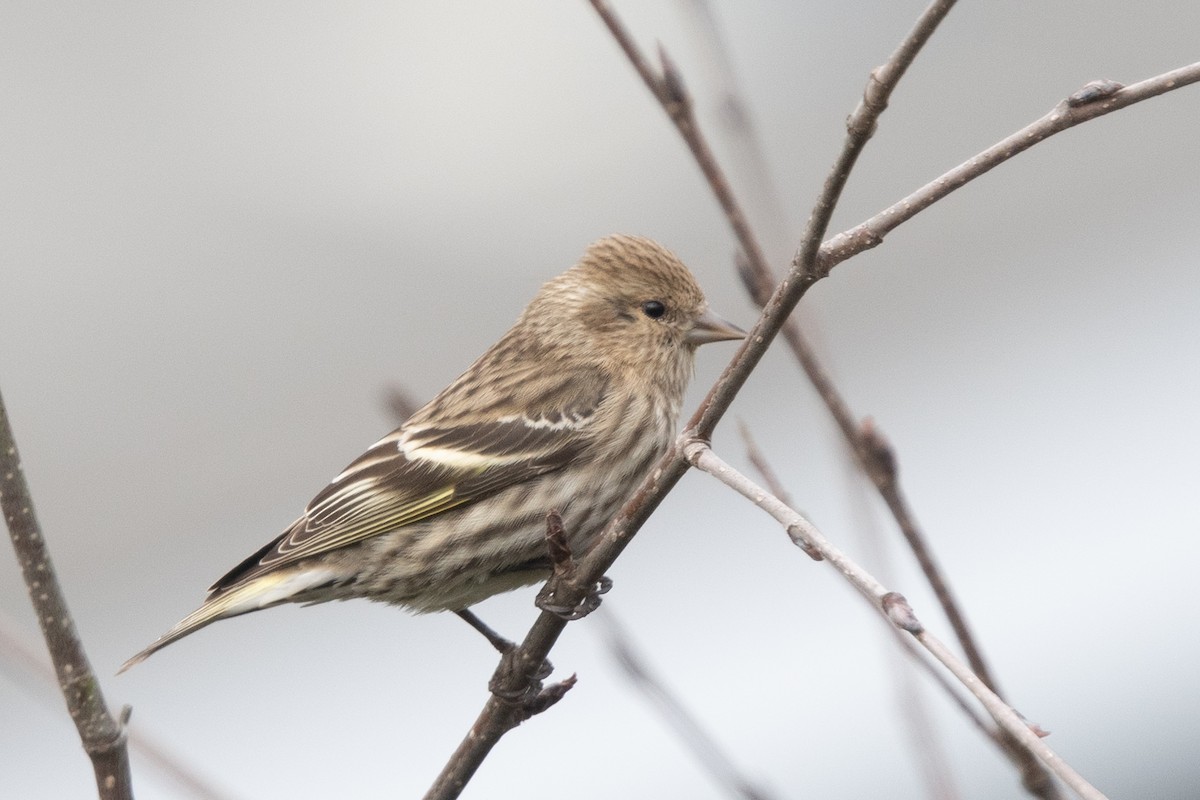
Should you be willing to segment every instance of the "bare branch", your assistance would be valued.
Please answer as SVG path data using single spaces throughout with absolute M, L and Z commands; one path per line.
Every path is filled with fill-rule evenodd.
M 874 428 L 861 428 L 793 316 L 783 321 L 783 336 L 849 443 L 855 459 L 879 490 L 936 594 L 973 669 L 994 691 L 998 688 L 979 647 L 902 494 L 896 475 L 896 460 L 881 438 L 867 435 Z M 681 77 L 663 55 L 663 76 L 655 74 L 613 12 L 600 0 L 591 2 L 651 92 L 657 98 L 689 148 L 740 243 L 739 270 L 751 296 L 765 308 L 776 280 L 723 172 L 703 137 Z M 847 120 L 847 137 L 836 167 L 828 178 L 797 258 L 808 264 L 857 156 L 871 137 L 897 83 L 936 28 L 954 5 L 954 0 L 940 0 L 931 4 L 887 62 L 872 71 L 859 105 Z M 1028 786 L 1046 786 L 1045 773 L 1034 761 L 1022 764 Z M 1054 797 L 1053 787 L 1036 790 L 1046 798 Z M 744 429 L 752 460 L 757 452 Z M 755 462 L 761 472 L 770 468 Z
M 794 319 L 789 319 L 782 332 L 785 340 L 848 443 L 852 456 L 882 497 L 935 593 L 973 669 L 993 690 L 999 691 L 996 683 L 949 586 L 928 545 L 925 536 L 903 494 L 898 477 L 898 462 L 893 450 L 870 419 L 859 424 L 849 406 Z M 762 277 L 743 268 L 742 275 L 753 298 L 761 295 L 765 284 Z
M 104 700 L 100 685 L 90 665 L 56 576 L 49 552 L 36 517 L 31 495 L 21 467 L 15 440 L 2 398 L 0 398 L 0 503 L 23 576 L 55 669 L 58 683 L 85 750 L 93 762 L 100 800 L 130 800 L 133 796 L 124 725 L 127 707 L 120 722 L 112 716 Z
M 867 435 L 874 428 L 859 428 L 849 408 L 794 318 L 788 318 L 783 327 L 784 337 L 850 445 L 855 458 L 880 491 L 942 605 L 973 668 L 994 690 L 997 686 L 961 612 L 901 492 L 896 478 L 895 457 L 880 437 Z M 672 119 L 697 161 L 741 243 L 744 256 L 739 261 L 739 270 L 752 297 L 763 307 L 769 302 L 770 292 L 776 280 L 750 230 L 722 172 L 704 140 L 686 97 L 668 106 L 669 97 L 613 14 L 599 3 L 593 2 L 634 66 Z M 955 2 L 948 0 L 931 4 L 902 43 L 885 63 L 872 72 L 859 104 L 847 122 L 848 135 L 838 164 L 825 187 L 826 197 L 817 205 L 830 213 L 852 165 L 872 134 L 896 84 Z M 683 84 L 677 75 L 672 79 L 677 86 Z M 757 450 L 750 443 L 751 459 Z
M 860 427 L 794 318 L 785 320 L 783 335 L 845 436 L 859 464 L 878 487 L 943 606 L 974 670 L 995 690 L 996 685 L 969 628 L 916 523 L 903 498 L 897 482 L 894 456 L 883 462 L 882 457 L 891 453 L 882 446 L 882 438 L 869 438 Z M 752 297 L 764 306 L 769 302 L 770 288 L 776 282 L 723 173 L 703 137 L 677 71 L 669 70 L 664 57 L 664 77 L 655 75 L 613 13 L 601 1 L 593 0 L 593 4 L 649 89 L 661 103 L 694 156 L 742 246 L 743 254 L 738 265 Z M 828 181 L 818 208 L 829 211 L 821 224 L 820 237 L 857 155 L 875 131 L 878 117 L 885 110 L 892 91 L 925 42 L 955 3 L 951 0 L 931 4 L 892 56 L 872 73 L 859 105 L 847 121 L 848 136 L 838 165 Z M 673 90 L 666 89 L 668 74 Z M 810 235 L 806 240 L 811 246 L 815 241 Z M 751 443 L 751 458 L 757 452 Z
M 840 154 L 825 184 L 811 215 L 798 252 L 793 261 L 793 275 L 803 276 L 805 282 L 822 277 L 815 274 L 820 247 L 834 209 L 856 160 L 875 130 L 878 118 L 886 108 L 892 92 L 921 49 L 953 6 L 955 0 L 935 0 L 920 17 L 911 32 L 884 64 L 872 71 L 863 98 L 847 120 L 847 136 Z M 775 294 L 788 298 L 786 281 Z
M 816 269 L 826 275 L 836 265 L 856 254 L 879 245 L 887 234 L 932 204 L 1015 156 L 1054 135 L 1080 124 L 1168 92 L 1200 81 L 1200 61 L 1124 87 L 1108 81 L 1092 82 L 1061 102 L 1049 113 L 944 174 L 860 224 L 832 237 L 821 246 Z
M 847 120 L 847 136 L 842 149 L 814 205 L 789 273 L 769 297 L 764 298 L 762 316 L 733 361 L 722 375 L 689 424 L 695 435 L 707 439 L 771 342 L 785 324 L 795 306 L 811 286 L 829 271 L 817 269 L 818 256 L 822 251 L 821 244 L 834 209 L 857 158 L 874 131 L 877 118 L 885 108 L 893 90 L 916 56 L 953 5 L 955 0 L 935 0 L 920 17 L 911 32 L 885 63 L 873 71 L 862 101 Z M 732 211 L 722 202 L 754 273 L 765 276 L 771 273 L 750 232 L 742 233 L 741 216 L 735 204 Z M 715 165 L 704 167 L 713 160 L 709 158 L 701 164 L 707 177 Z M 711 178 L 714 193 L 721 194 Z
M 897 636 L 897 641 L 915 661 L 947 694 L 984 734 L 996 739 L 997 733 L 986 724 L 954 689 L 942 673 L 935 670 L 927 659 L 923 657 L 909 639 Z M 747 457 L 763 479 L 772 495 L 789 507 L 795 507 L 788 494 L 764 455 L 743 423 L 739 423 L 739 428 L 747 449 Z M 819 561 L 824 558 L 819 551 L 807 548 L 806 541 L 796 539 L 795 544 L 814 560 Z M 889 626 L 893 634 L 898 633 L 894 627 Z
M 851 131 L 841 154 L 819 197 L 790 272 L 765 303 L 763 314 L 670 450 L 659 461 L 607 527 L 589 554 L 578 564 L 579 580 L 561 592 L 561 603 L 581 603 L 589 586 L 594 586 L 688 467 L 681 445 L 709 437 L 801 297 L 837 263 L 872 245 L 867 233 L 830 248 L 820 244 L 833 209 L 850 170 L 894 86 L 951 3 L 937 1 L 923 17 L 915 32 L 884 66 L 874 72 L 874 87 L 869 87 L 862 107 L 852 115 Z M 521 709 L 493 692 L 473 727 L 428 792 L 426 798 L 456 798 L 498 739 L 523 719 Z M 538 668 L 565 628 L 566 621 L 554 614 L 543 611 L 513 654 L 521 669 L 515 671 L 508 692 L 531 688 Z M 663 91 L 666 103 L 676 107 L 685 100 L 677 74 L 666 64 L 661 79 L 651 73 L 629 38 L 616 37 L 657 96 Z M 612 16 L 603 0 L 591 0 L 606 21 Z
M 888 625 L 897 643 L 907 654 L 939 687 L 943 692 L 976 727 L 985 736 L 1003 748 L 1005 744 L 997 730 L 986 721 L 960 692 L 941 670 L 940 672 L 914 643 L 910 638 L 906 637 L 894 626 Z
M 1060 103 L 1053 112 L 1019 131 L 854 228 L 831 238 L 820 247 L 816 268 L 823 277 L 840 261 L 879 244 L 888 232 L 944 196 L 1047 137 L 1085 121 L 1200 80 L 1200 62 L 1124 88 L 1111 81 L 1093 81 Z M 870 420 L 860 426 L 795 322 L 789 319 L 783 329 L 784 337 L 845 436 L 858 463 L 877 488 L 896 521 L 940 603 L 974 672 L 995 692 L 1000 690 L 950 589 L 899 486 L 896 456 Z M 751 295 L 761 304 L 768 302 L 767 293 L 774 278 L 759 269 L 752 258 L 738 266 Z M 1026 758 L 1020 762 L 1025 785 L 1035 794 L 1049 799 L 1058 794 L 1036 762 Z M 869 84 L 859 111 L 870 107 L 873 82 Z M 848 126 L 853 140 L 855 127 L 866 127 L 852 118 Z M 1021 750 L 1011 749 L 1012 756 L 1021 758 Z M 803 248 L 793 267 L 800 264 Z
M 975 696 L 1005 732 L 1016 740 L 1085 800 L 1103 800 L 1104 796 L 1061 759 L 1017 713 L 979 680 L 963 662 L 926 630 L 902 595 L 887 589 L 868 572 L 833 545 L 808 520 L 718 457 L 704 441 L 694 440 L 684 445 L 684 452 L 690 463 L 738 492 L 776 519 L 795 542 L 803 540 L 814 549 L 895 626 L 911 634 Z
M 843 154 L 820 195 L 801 244 L 801 254 L 808 253 L 807 260 L 795 262 L 808 267 L 794 267 L 788 279 L 779 285 L 753 329 L 696 411 L 677 442 L 655 465 L 579 564 L 579 581 L 559 592 L 558 603 L 577 606 L 584 598 L 588 587 L 594 587 L 634 535 L 688 468 L 679 443 L 709 436 L 804 293 L 821 277 L 811 267 L 848 172 L 870 133 L 849 136 Z M 472 728 L 426 794 L 427 800 L 456 797 L 498 740 L 522 720 L 520 709 L 494 691 Z M 565 628 L 566 621 L 555 614 L 543 611 L 512 656 L 521 669 L 512 670 L 512 683 L 501 688 L 509 693 L 534 686 L 534 675 Z M 590 0 L 655 96 L 670 110 L 686 108 L 687 99 L 677 74 L 664 57 L 663 76 L 655 76 L 604 0 Z M 873 119 L 910 63 L 941 17 L 922 16 L 923 36 L 900 48 L 877 74 L 877 89 L 871 92 L 872 106 L 853 116 L 861 121 Z M 765 265 L 760 249 L 725 183 L 729 204 L 722 203 L 747 254 Z M 952 3 L 942 1 L 934 6 L 949 8 Z M 716 165 L 710 156 L 702 162 Z
M 1110 81 L 1093 81 L 1062 102 L 1053 113 L 1018 132 L 857 227 L 822 244 L 814 267 L 823 275 L 844 258 L 880 243 L 887 232 L 955 189 L 1052 134 L 1109 112 L 1200 79 L 1199 65 L 1190 65 L 1127 88 Z M 782 334 L 849 443 L 855 459 L 877 487 L 935 593 L 975 674 L 997 693 L 998 685 L 901 489 L 894 452 L 869 420 L 860 426 L 793 318 L 786 320 Z M 853 150 L 865 144 L 899 74 L 887 64 L 873 72 L 862 102 L 847 123 L 849 134 L 840 162 L 853 164 Z M 771 301 L 769 292 L 776 279 L 751 249 L 739 262 L 739 271 L 752 297 L 762 306 Z M 1043 769 L 1016 747 L 1009 749 L 1022 771 L 1024 784 L 1036 795 L 1050 799 L 1059 795 Z M 951 4 L 934 3 L 894 55 L 913 54 Z M 793 266 L 806 272 L 807 250 L 803 244 Z M 826 185 L 826 193 L 834 191 L 840 171 L 836 167 Z
M 660 50 L 661 74 L 655 73 L 617 17 L 604 0 L 589 0 L 643 81 L 663 107 L 689 148 L 732 227 L 742 249 L 753 262 L 765 266 L 766 260 L 725 175 L 718 165 L 696 122 L 690 97 L 687 93 L 680 75 L 664 51 Z

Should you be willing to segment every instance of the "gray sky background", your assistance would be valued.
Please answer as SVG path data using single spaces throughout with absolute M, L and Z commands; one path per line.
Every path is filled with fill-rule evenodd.
M 0 13 L 0 382 L 61 579 L 111 703 L 134 705 L 133 723 L 238 798 L 419 797 L 478 713 L 495 659 L 477 635 L 450 616 L 415 617 L 366 602 L 271 610 L 208 628 L 117 679 L 116 667 L 196 605 L 211 581 L 275 535 L 331 476 L 391 426 L 382 393 L 393 382 L 427 400 L 503 332 L 542 282 L 571 264 L 589 242 L 614 230 L 654 236 L 690 263 L 719 312 L 748 326 L 755 316 L 732 271 L 733 238 L 679 139 L 585 3 L 45 3 L 11 2 Z M 1035 148 L 921 215 L 813 290 L 803 305 L 857 414 L 874 416 L 899 452 L 906 489 L 1009 697 L 1066 759 L 1112 797 L 1194 798 L 1200 790 L 1196 561 L 1200 554 L 1199 390 L 1200 90 L 1192 87 L 1076 129 Z M 880 625 L 828 567 L 808 561 L 767 517 L 705 476 L 689 474 L 614 568 L 609 609 L 752 779 L 782 798 L 927 797 L 895 695 L 903 665 Z M 908 74 L 851 181 L 833 228 L 848 228 L 1037 117 L 1092 78 L 1132 82 L 1198 59 L 1200 4 L 1149 0 L 1141 3 L 961 3 Z M 721 132 L 705 61 L 678 2 L 616 4 L 641 44 L 665 43 L 695 95 L 707 130 L 753 208 L 776 265 L 785 265 L 868 74 L 907 32 L 921 2 L 714 3 L 786 216 L 773 221 Z M 581 681 L 563 704 L 506 737 L 475 778 L 467 797 L 666 797 L 723 797 L 612 664 L 597 620 L 572 624 L 552 660 Z M 784 351 L 768 355 L 714 441 L 731 463 L 747 465 L 733 421 L 747 421 L 800 506 L 834 541 L 884 574 L 943 639 L 950 633 L 889 525 L 847 467 L 826 415 Z M 0 797 L 94 797 L 91 770 L 58 697 L 4 662 L 0 675 Z M 988 799 L 1021 796 L 1009 766 L 938 694 L 925 691 L 961 796 Z M 1 612 L 33 637 L 37 632 L 13 556 L 0 554 Z M 487 601 L 480 614 L 515 637 L 533 621 L 532 589 Z M 135 758 L 139 798 L 184 798 L 183 790 Z M 734 349 L 717 344 L 701 351 L 691 408 Z M 888 543 L 889 566 L 862 534 L 877 523 Z

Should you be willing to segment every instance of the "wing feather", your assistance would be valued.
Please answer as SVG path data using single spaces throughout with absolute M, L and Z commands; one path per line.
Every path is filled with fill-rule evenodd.
M 596 376 L 582 388 L 560 379 L 543 383 L 540 401 L 532 412 L 502 416 L 459 414 L 456 419 L 422 422 L 423 408 L 409 423 L 378 442 L 338 476 L 310 502 L 304 515 L 280 536 L 226 574 L 210 588 L 210 600 L 281 566 L 332 551 L 477 501 L 509 487 L 563 467 L 575 459 L 594 434 L 594 414 L 607 395 L 607 382 Z

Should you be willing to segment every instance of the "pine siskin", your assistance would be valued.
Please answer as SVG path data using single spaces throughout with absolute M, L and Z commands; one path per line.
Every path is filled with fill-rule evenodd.
M 705 299 L 689 270 L 670 251 L 645 238 L 615 235 L 593 244 L 577 265 L 544 285 L 513 327 L 462 375 L 398 429 L 376 443 L 331 482 L 284 533 L 230 571 L 210 588 L 203 605 L 122 667 L 122 671 L 165 646 L 217 620 L 288 602 L 311 603 L 360 597 L 400 605 L 417 612 L 463 609 L 496 593 L 546 580 L 551 568 L 544 534 L 546 514 L 559 511 L 573 553 L 583 553 L 672 441 L 698 344 L 744 337 L 744 332 L 708 311 Z

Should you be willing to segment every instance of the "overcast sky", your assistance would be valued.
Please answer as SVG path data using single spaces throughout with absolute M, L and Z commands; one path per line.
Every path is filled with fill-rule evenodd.
M 59 574 L 110 703 L 134 706 L 133 724 L 235 798 L 418 798 L 477 715 L 496 659 L 479 637 L 450 615 L 417 617 L 365 602 L 277 609 L 217 624 L 116 679 L 117 666 L 197 605 L 212 580 L 275 536 L 336 472 L 394 424 L 382 400 L 392 384 L 429 399 L 505 330 L 541 283 L 572 264 L 590 241 L 615 231 L 650 235 L 680 253 L 723 315 L 749 328 L 756 317 L 731 268 L 735 242 L 683 145 L 585 2 L 8 3 L 0 14 L 0 383 Z M 954 194 L 813 289 L 802 306 L 855 413 L 872 416 L 898 449 L 905 488 L 1009 698 L 1071 764 L 1112 797 L 1194 798 L 1200 792 L 1195 565 L 1199 557 L 1200 197 L 1200 89 L 1188 88 L 1062 134 Z M 929 797 L 898 698 L 905 668 L 881 625 L 829 567 L 809 561 L 767 517 L 702 474 L 688 474 L 613 569 L 609 610 L 749 777 L 778 798 Z M 1135 3 L 961 3 L 903 81 L 851 181 L 833 229 L 849 227 L 1019 128 L 1094 78 L 1133 82 L 1198 59 L 1200 5 L 1183 0 Z M 769 183 L 753 174 L 723 128 L 712 64 L 683 2 L 616 3 L 639 43 L 664 43 L 696 96 L 701 119 L 745 199 L 777 268 L 786 265 L 869 72 L 896 46 L 923 6 L 907 0 L 712 3 L 768 165 Z M 597 618 L 571 625 L 551 660 L 581 681 L 562 704 L 507 736 L 469 786 L 466 797 L 594 797 L 725 798 L 614 665 Z M 767 357 L 714 439 L 728 461 L 748 466 L 734 422 L 747 422 L 799 506 L 837 543 L 886 577 L 942 639 L 951 634 L 878 504 L 854 477 L 825 413 L 782 348 Z M 93 775 L 59 697 L 5 659 L 0 681 L 0 797 L 42 799 L 93 797 Z M 924 687 L 937 741 L 963 798 L 1020 797 L 1009 765 L 943 697 Z M 35 643 L 37 631 L 14 558 L 0 554 L 0 613 Z M 535 617 L 532 588 L 487 601 L 479 613 L 510 636 L 521 636 Z M 139 798 L 190 797 L 142 758 L 134 759 Z M 734 350 L 716 344 L 701 350 L 688 413 Z

